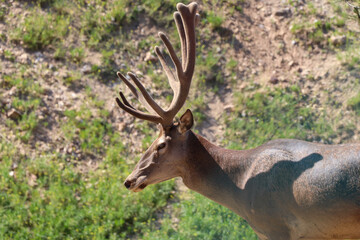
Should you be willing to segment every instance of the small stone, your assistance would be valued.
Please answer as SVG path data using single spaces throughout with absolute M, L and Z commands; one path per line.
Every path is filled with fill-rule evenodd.
M 19 58 L 19 62 L 23 64 L 28 64 L 30 62 L 29 59 L 28 54 L 26 53 L 24 53 L 20 55 Z
M 70 145 L 67 149 L 67 153 L 70 154 L 73 152 L 73 149 Z
M 295 40 L 292 40 L 291 43 L 293 46 L 298 44 L 299 43 Z
M 228 113 L 229 113 L 233 112 L 234 108 L 235 107 L 231 104 L 224 106 L 224 111 Z
M 136 76 L 138 77 L 142 77 L 143 75 L 141 71 L 137 70 L 135 73 Z M 129 80 L 131 80 L 130 76 L 126 75 L 126 78 Z
M 36 52 L 35 55 L 37 58 L 43 58 L 44 57 L 42 53 L 40 52 Z
M 2 109 L 5 105 L 6 106 L 7 103 L 5 99 L 0 99 L 0 106 Z
M 21 113 L 15 109 L 12 109 L 7 112 L 7 117 L 13 120 L 16 120 L 20 118 L 21 117 Z
M 18 87 L 14 86 L 8 91 L 8 95 L 11 96 L 16 94 L 17 88 Z
M 289 67 L 291 68 L 297 65 L 297 63 L 293 61 L 290 61 L 288 64 Z
M 118 125 L 118 131 L 120 131 L 120 132 L 124 130 L 126 125 L 124 122 L 120 122 Z
M 89 65 L 84 65 L 81 69 L 80 71 L 84 74 L 87 74 L 91 73 L 91 66 Z
M 28 185 L 32 187 L 36 186 L 37 184 L 36 180 L 37 182 L 37 176 L 34 174 L 30 174 L 28 181 Z
M 280 9 L 275 12 L 275 16 L 277 16 L 286 17 L 291 15 L 291 9 L 289 8 L 282 8 L 284 9 Z
M 53 95 L 53 90 L 50 88 L 44 88 L 43 90 L 43 94 L 49 96 Z
M 52 71 L 56 70 L 56 68 L 53 64 L 49 64 L 48 68 L 51 70 L 54 70 Z
M 346 36 L 344 35 L 340 36 L 332 36 L 330 39 L 331 43 L 336 46 L 341 46 L 345 44 L 347 39 L 346 40 Z
M 270 79 L 269 81 L 271 84 L 275 84 L 279 83 L 279 81 L 278 76 L 277 78 L 274 74 Z
M 146 62 L 156 62 L 158 60 L 151 52 L 147 52 L 145 57 L 144 60 Z
M 247 115 L 246 111 L 244 109 L 241 113 L 242 118 L 243 117 L 246 117 Z
M 14 162 L 13 162 L 11 166 L 11 169 L 14 170 L 18 168 L 18 163 Z

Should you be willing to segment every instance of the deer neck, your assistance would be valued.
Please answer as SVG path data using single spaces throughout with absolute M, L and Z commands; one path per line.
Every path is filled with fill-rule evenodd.
M 223 149 L 212 144 L 202 137 L 193 133 L 192 131 L 188 131 L 187 140 L 187 147 L 186 145 L 188 155 L 186 159 L 186 168 L 182 173 L 182 177 L 185 185 L 189 188 L 197 192 L 230 209 L 240 215 L 244 216 L 243 208 L 244 210 L 245 199 L 243 191 L 237 182 L 240 175 L 240 177 L 246 173 L 246 161 L 243 161 L 241 151 L 237 151 L 235 155 L 235 151 Z M 230 169 L 234 170 L 234 166 L 239 171 L 235 175 L 230 172 Z

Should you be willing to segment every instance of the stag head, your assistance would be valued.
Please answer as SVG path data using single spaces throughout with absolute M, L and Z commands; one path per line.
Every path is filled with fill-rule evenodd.
M 130 72 L 127 74 L 133 83 L 130 82 L 125 76 L 118 72 L 117 74 L 122 81 L 126 84 L 134 95 L 144 106 L 149 113 L 142 112 L 134 108 L 126 99 L 123 93 L 120 91 L 120 99 L 116 98 L 117 104 L 125 111 L 138 118 L 159 124 L 160 134 L 142 157 L 131 174 L 127 178 L 124 184 L 128 189 L 135 191 L 140 191 L 150 184 L 154 184 L 160 182 L 182 175 L 184 171 L 185 151 L 184 151 L 188 130 L 193 126 L 193 117 L 191 111 L 187 110 L 182 116 L 178 122 L 174 122 L 174 117 L 183 106 L 188 95 L 194 71 L 195 63 L 195 27 L 199 20 L 199 16 L 196 12 L 197 8 L 197 3 L 192 3 L 186 6 L 180 2 L 177 6 L 178 11 L 174 13 L 174 17 L 181 42 L 181 62 L 177 56 L 172 45 L 164 33 L 159 32 L 159 36 L 167 49 L 175 68 L 174 70 L 167 63 L 162 53 L 158 47 L 155 47 L 155 52 L 158 57 L 168 79 L 174 94 L 173 100 L 167 110 L 162 109 L 153 99 L 140 82 L 136 75 Z

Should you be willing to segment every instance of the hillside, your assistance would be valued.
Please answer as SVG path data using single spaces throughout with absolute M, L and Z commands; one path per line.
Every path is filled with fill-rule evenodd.
M 178 51 L 180 45 L 172 17 L 176 4 L 174 0 L 103 1 L 97 0 L 38 0 L 30 1 L 0 0 L 0 218 L 0 239 L 59 239 L 68 238 L 125 239 L 257 239 L 243 220 L 226 209 L 186 189 L 178 178 L 149 188 L 140 193 L 130 193 L 121 185 L 141 155 L 157 136 L 156 125 L 135 119 L 118 108 L 114 100 L 121 88 L 137 107 L 134 98 L 116 76 L 117 71 L 124 73 L 132 71 L 138 75 L 157 101 L 166 107 L 171 100 L 172 92 L 153 51 L 154 46 L 162 46 L 156 32 L 166 32 Z M 247 149 L 277 138 L 295 138 L 322 143 L 342 143 L 359 141 L 360 133 L 360 23 L 352 8 L 343 1 L 273 1 L 198 1 L 201 19 L 197 31 L 197 47 L 196 70 L 186 107 L 195 113 L 195 131 L 221 146 L 234 149 Z

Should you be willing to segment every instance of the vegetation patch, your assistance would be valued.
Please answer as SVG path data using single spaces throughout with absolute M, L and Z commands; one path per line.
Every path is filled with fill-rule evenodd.
M 225 144 L 234 149 L 244 149 L 256 147 L 272 139 L 285 138 L 294 138 L 312 141 L 319 141 L 331 143 L 331 137 L 334 132 L 323 114 L 314 112 L 304 104 L 309 101 L 306 95 L 302 95 L 298 86 L 294 86 L 283 89 L 266 90 L 265 92 L 257 92 L 247 95 L 238 92 L 235 99 L 236 111 L 226 118 L 226 123 L 227 127 Z
M 21 42 L 28 48 L 32 50 L 38 50 L 60 41 L 67 33 L 70 21 L 68 17 L 60 16 L 62 15 L 55 15 L 48 13 L 43 13 L 40 9 L 34 8 L 24 20 L 24 21 L 19 24 L 17 28 L 14 29 L 12 35 L 12 39 L 16 41 Z

